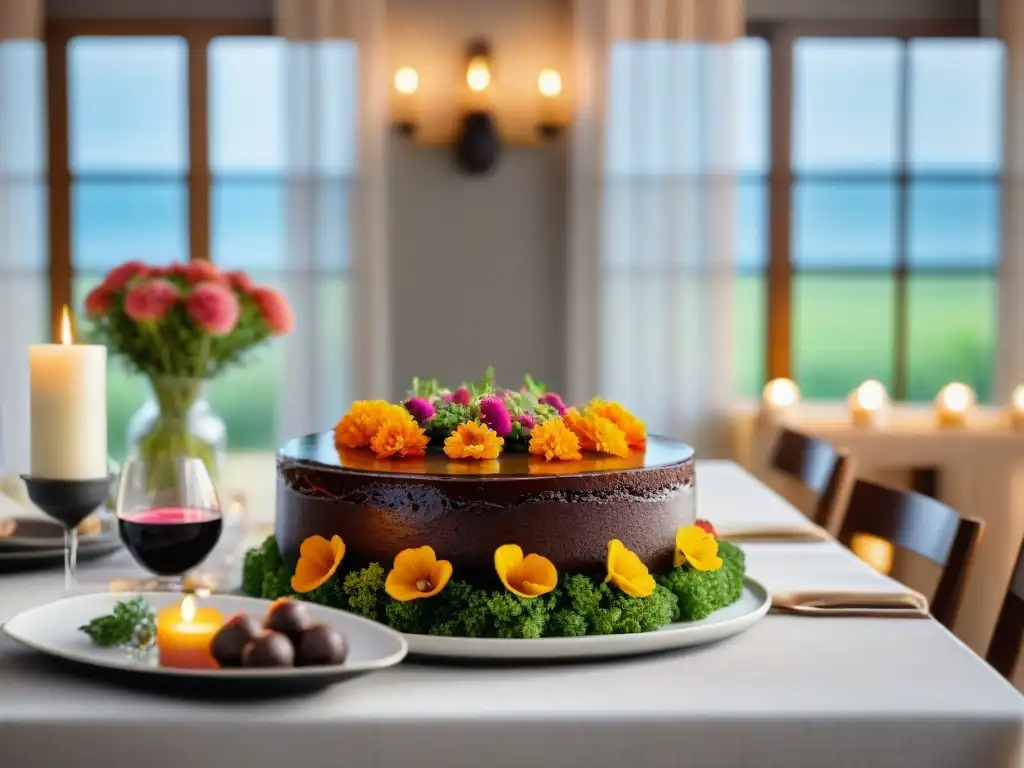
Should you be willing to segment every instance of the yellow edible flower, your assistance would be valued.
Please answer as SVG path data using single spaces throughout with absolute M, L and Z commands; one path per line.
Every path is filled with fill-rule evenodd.
M 501 581 L 507 589 L 522 598 L 533 598 L 550 592 L 557 586 L 558 580 L 557 570 L 550 560 L 538 554 L 530 554 L 525 556 L 520 546 L 513 544 L 507 544 L 496 549 L 494 556 L 495 568 Z
M 403 602 L 435 596 L 446 586 L 453 572 L 451 562 L 444 560 L 437 560 L 434 550 L 428 545 L 417 548 L 409 548 L 401 551 L 395 558 L 393 567 L 386 578 L 385 589 L 388 595 L 398 601 Z
M 404 408 L 400 408 L 403 414 L 393 413 L 385 416 L 370 442 L 370 447 L 379 459 L 395 456 L 400 458 L 424 456 L 429 439 L 414 418 Z
M 695 525 L 678 528 L 676 536 L 676 550 L 674 556 L 674 565 L 678 567 L 684 564 L 688 564 L 695 569 L 701 571 L 716 571 L 722 567 L 723 561 L 718 555 L 718 543 L 714 536 L 703 528 Z
M 611 582 L 628 595 L 635 597 L 647 597 L 654 591 L 656 584 L 653 576 L 649 573 L 648 569 L 636 554 L 630 550 L 618 539 L 612 539 L 608 545 L 606 583 Z
M 533 429 L 528 451 L 532 454 L 542 456 L 549 462 L 553 459 L 566 460 L 577 460 L 581 459 L 579 439 L 566 425 L 562 418 L 558 417 L 547 420 Z
M 502 449 L 504 441 L 496 432 L 485 425 L 475 422 L 459 424 L 458 429 L 445 439 L 444 452 L 450 459 L 497 459 Z
M 611 420 L 589 410 L 584 415 L 575 409 L 568 409 L 562 417 L 569 429 L 577 435 L 581 449 L 599 452 L 620 457 L 625 457 L 629 455 L 629 446 L 624 432 Z
M 336 426 L 334 432 L 335 444 L 337 448 L 361 448 L 369 446 L 383 421 L 389 416 L 393 417 L 407 413 L 404 408 L 379 400 L 364 400 L 353 403 L 348 413 L 343 416 Z
M 345 555 L 345 545 L 340 536 L 334 535 L 330 541 L 319 535 L 315 535 L 305 539 L 300 546 L 300 556 L 291 580 L 291 587 L 297 593 L 308 593 L 326 582 L 333 576 Z
M 630 448 L 641 449 L 646 448 L 646 428 L 644 422 L 616 402 L 612 401 L 606 401 L 594 398 L 588 406 L 588 413 L 593 413 L 609 420 L 622 430 Z

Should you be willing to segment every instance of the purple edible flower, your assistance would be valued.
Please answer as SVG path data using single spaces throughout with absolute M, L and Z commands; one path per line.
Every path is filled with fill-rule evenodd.
M 446 391 L 441 394 L 441 398 L 444 404 L 448 404 L 452 403 L 454 398 L 454 394 L 450 391 Z
M 539 398 L 539 402 L 552 407 L 556 409 L 560 416 L 568 409 L 558 394 L 551 392 L 547 392 Z
M 461 387 L 455 391 L 453 395 L 453 402 L 462 405 L 469 405 L 471 397 L 468 389 L 464 387 Z
M 432 403 L 424 397 L 414 397 L 405 402 L 405 407 L 418 423 L 422 424 L 432 418 L 435 413 L 435 409 Z
M 515 421 L 519 423 L 524 430 L 531 430 L 537 425 L 533 414 L 529 412 L 525 412 L 516 417 Z
M 508 409 L 501 398 L 491 395 L 480 398 L 480 420 L 496 432 L 499 437 L 506 437 L 511 432 L 512 422 Z

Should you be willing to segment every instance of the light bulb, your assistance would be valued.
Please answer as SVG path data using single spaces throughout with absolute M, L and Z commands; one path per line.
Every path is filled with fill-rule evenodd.
M 481 92 L 487 89 L 491 80 L 488 62 L 484 57 L 477 56 L 471 59 L 467 68 L 466 78 L 469 88 L 475 92 Z
M 394 84 L 396 91 L 404 95 L 410 95 L 414 93 L 418 90 L 419 80 L 417 71 L 411 67 L 406 66 L 397 70 L 394 77 Z
M 794 405 L 799 401 L 800 395 L 799 388 L 791 379 L 779 378 L 766 383 L 763 393 L 764 403 L 772 408 L 786 408 Z
M 538 89 L 541 95 L 548 98 L 556 97 L 562 93 L 562 79 L 558 72 L 552 69 L 545 69 L 540 72 L 538 79 Z

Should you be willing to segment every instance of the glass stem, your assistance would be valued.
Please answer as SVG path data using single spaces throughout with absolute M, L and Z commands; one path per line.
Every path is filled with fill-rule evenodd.
M 64 531 L 65 549 L 65 595 L 69 596 L 73 594 L 77 584 L 78 531 L 76 526 Z

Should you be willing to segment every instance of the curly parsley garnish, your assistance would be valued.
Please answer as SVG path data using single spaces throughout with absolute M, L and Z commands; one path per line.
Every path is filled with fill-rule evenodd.
M 136 597 L 129 600 L 117 602 L 111 614 L 95 618 L 78 629 L 87 634 L 97 645 L 106 646 L 132 645 L 138 647 L 147 647 L 155 639 L 156 629 L 156 617 L 148 603 L 142 597 Z

